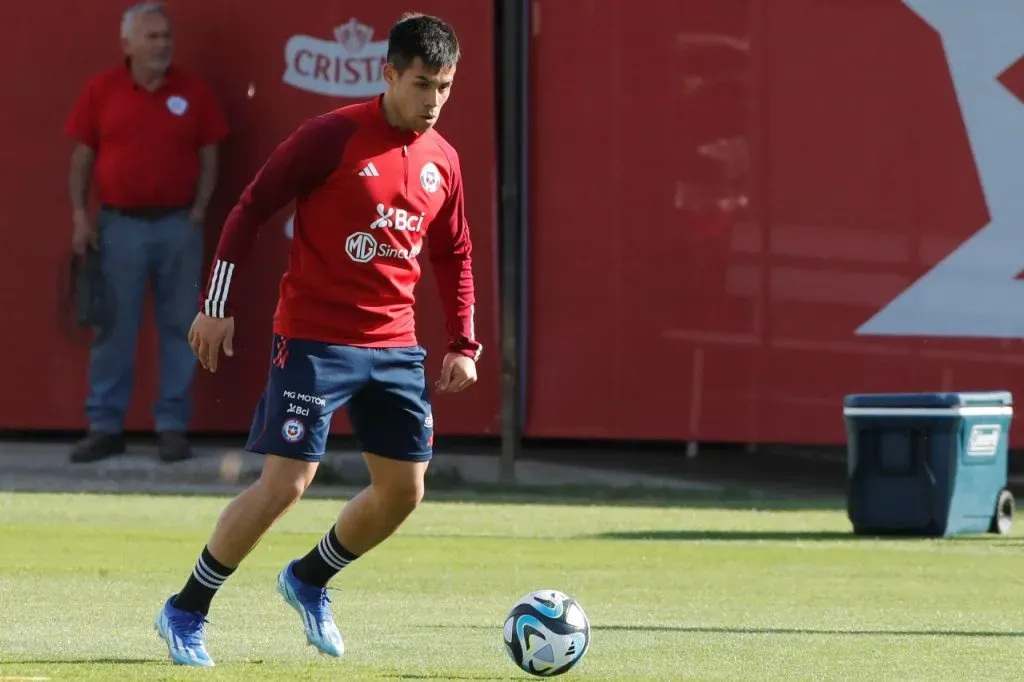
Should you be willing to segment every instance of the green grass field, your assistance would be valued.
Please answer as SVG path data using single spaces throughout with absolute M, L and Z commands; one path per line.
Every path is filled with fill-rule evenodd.
M 308 550 L 329 526 L 340 502 L 306 499 L 276 527 L 220 592 L 210 616 L 208 646 L 218 665 L 210 671 L 172 667 L 151 623 L 160 604 L 183 583 L 225 500 L 221 498 L 0 494 L 0 679 L 108 679 L 511 680 L 532 679 L 506 659 L 500 639 L 505 610 L 522 594 L 540 588 L 562 589 L 579 599 L 592 621 L 592 647 L 580 666 L 560 679 L 613 680 L 1018 680 L 1024 668 L 1024 543 L 1017 537 L 980 536 L 951 540 L 870 540 L 851 537 L 843 510 L 834 506 L 772 504 L 755 509 L 706 501 L 684 506 L 427 502 L 394 538 L 344 571 L 334 583 L 335 613 L 349 649 L 341 661 L 317 656 L 305 643 L 298 617 L 275 595 L 273 578 L 284 562 Z

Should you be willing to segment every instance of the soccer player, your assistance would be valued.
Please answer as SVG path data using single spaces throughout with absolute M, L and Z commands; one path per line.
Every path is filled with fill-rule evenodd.
M 436 387 L 441 394 L 461 391 L 477 381 L 475 362 L 482 349 L 474 337 L 474 289 L 460 164 L 455 150 L 433 128 L 450 94 L 460 50 L 453 28 L 434 16 L 406 15 L 391 28 L 385 69 L 386 93 L 375 99 L 335 110 L 305 122 L 274 150 L 227 218 L 189 340 L 203 368 L 215 373 L 220 351 L 232 356 L 234 283 L 262 223 L 295 199 L 294 237 L 274 319 L 273 349 L 265 391 L 257 405 L 246 449 L 266 455 L 261 477 L 225 507 L 185 586 L 165 602 L 155 622 L 175 664 L 213 666 L 205 645 L 204 624 L 213 596 L 267 531 L 304 494 L 322 458 L 333 412 L 346 406 L 370 474 L 371 484 L 343 507 L 340 516 L 308 554 L 287 564 L 277 576 L 277 590 L 299 615 L 308 642 L 324 654 L 340 657 L 345 647 L 334 621 L 325 586 L 335 575 L 390 536 L 420 503 L 433 443 L 433 423 L 424 369 L 425 350 L 416 343 L 412 292 L 421 272 L 417 260 L 425 239 L 444 307 L 449 343 Z

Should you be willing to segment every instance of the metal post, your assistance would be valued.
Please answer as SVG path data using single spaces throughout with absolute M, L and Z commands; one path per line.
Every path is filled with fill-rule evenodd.
M 495 34 L 501 48 L 497 51 L 500 91 L 498 96 L 499 172 L 501 210 L 499 219 L 500 249 L 499 267 L 500 277 L 502 361 L 502 391 L 500 481 L 510 484 L 515 482 L 515 463 L 521 451 L 525 394 L 526 348 L 526 326 L 527 217 L 527 110 L 530 26 L 529 19 L 530 0 L 497 0 L 495 10 L 500 30 Z

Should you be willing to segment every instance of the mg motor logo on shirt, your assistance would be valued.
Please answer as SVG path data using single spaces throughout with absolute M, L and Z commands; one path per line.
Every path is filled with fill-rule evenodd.
M 361 98 L 383 93 L 387 87 L 381 72 L 386 61 L 387 40 L 372 41 L 374 29 L 351 18 L 348 22 L 333 29 L 334 41 L 305 35 L 295 35 L 286 43 L 284 82 L 296 88 L 324 95 L 345 98 Z
M 370 225 L 370 230 L 381 229 L 393 229 L 399 231 L 420 232 L 425 214 L 412 214 L 404 209 L 387 207 L 383 204 L 376 204 L 377 217 Z
M 353 261 L 360 263 L 365 263 L 370 261 L 375 257 L 378 245 L 374 237 L 370 234 L 363 232 L 356 232 L 348 237 L 345 244 L 346 252 Z
M 345 248 L 347 255 L 354 261 L 358 263 L 367 263 L 378 257 L 405 260 L 415 259 L 421 251 L 421 245 L 417 244 L 408 249 L 385 243 L 378 243 L 372 234 L 365 232 L 355 232 L 346 239 Z

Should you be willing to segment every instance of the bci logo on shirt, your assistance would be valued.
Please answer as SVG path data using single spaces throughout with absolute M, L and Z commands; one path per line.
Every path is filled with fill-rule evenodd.
M 413 214 L 404 209 L 399 208 L 387 207 L 383 204 L 376 204 L 377 217 L 370 225 L 370 230 L 381 229 L 394 229 L 399 231 L 420 232 L 425 213 Z

